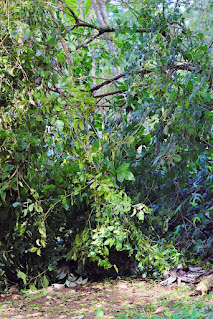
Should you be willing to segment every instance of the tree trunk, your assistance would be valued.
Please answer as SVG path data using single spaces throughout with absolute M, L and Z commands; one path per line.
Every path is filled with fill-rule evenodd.
M 94 59 L 92 59 L 92 68 L 91 72 L 93 84 L 93 87 L 97 86 L 96 85 L 95 70 L 96 68 Z M 80 0 L 78 2 L 79 15 L 81 20 L 84 20 L 82 8 L 82 1 Z M 92 55 L 91 52 L 89 45 L 88 48 L 89 49 L 88 54 L 91 56 Z M 84 30 L 84 35 L 86 31 L 87 30 Z
M 107 12 L 106 7 L 105 0 L 91 0 L 92 6 L 99 24 L 102 28 L 109 26 L 109 21 Z M 113 57 L 110 59 L 113 60 L 116 56 L 113 38 L 113 34 L 111 33 L 107 33 L 106 36 L 107 43 L 110 55 Z M 118 67 L 117 70 L 112 60 L 112 64 L 113 65 L 112 69 L 114 77 L 120 73 L 120 71 Z

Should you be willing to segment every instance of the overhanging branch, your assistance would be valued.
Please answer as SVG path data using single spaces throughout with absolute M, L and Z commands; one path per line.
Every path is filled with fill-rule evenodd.
M 131 72 L 126 72 L 118 75 L 112 78 L 107 80 L 96 86 L 90 89 L 90 91 L 91 93 L 95 91 L 96 91 L 102 87 L 111 83 L 125 76 L 133 73 L 135 71 L 129 71 Z M 148 74 L 152 72 L 153 72 L 154 69 L 152 67 L 151 69 L 147 69 L 139 70 L 135 73 L 138 73 Z
M 152 68 L 148 69 L 143 69 L 135 71 L 131 71 L 120 74 L 112 78 L 106 80 L 100 84 L 95 86 L 92 88 L 91 88 L 89 92 L 93 93 L 102 87 L 107 85 L 121 78 L 134 73 L 139 74 L 148 74 L 153 72 L 158 69 L 156 68 Z M 177 70 L 183 70 L 193 72 L 191 71 L 196 71 L 196 69 L 193 65 L 189 64 L 182 64 L 178 65 L 179 64 L 175 65 L 170 68 L 169 67 L 170 73 L 171 74 Z M 201 73 L 203 71 L 201 70 L 197 70 L 197 73 Z M 111 95 L 113 94 L 109 94 L 107 95 Z

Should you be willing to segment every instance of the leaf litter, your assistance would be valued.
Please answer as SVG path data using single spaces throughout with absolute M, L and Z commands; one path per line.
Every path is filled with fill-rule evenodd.
M 78 284 L 76 287 L 49 287 L 45 289 L 34 291 L 27 291 L 17 294 L 0 295 L 0 318 L 5 319 L 9 318 L 18 319 L 30 318 L 41 319 L 61 319 L 66 318 L 73 319 L 116 318 L 187 318 L 213 318 L 213 293 L 203 296 L 189 297 L 194 287 L 193 285 L 183 285 L 179 287 L 175 284 L 165 287 L 161 286 L 152 280 L 130 279 L 123 280 L 121 279 L 112 281 L 106 281 L 99 283 L 89 283 L 83 286 Z M 202 316 L 198 317 L 192 315 L 194 310 L 198 315 L 200 310 Z M 184 317 L 184 312 L 189 314 Z M 175 316 L 178 312 L 179 316 Z

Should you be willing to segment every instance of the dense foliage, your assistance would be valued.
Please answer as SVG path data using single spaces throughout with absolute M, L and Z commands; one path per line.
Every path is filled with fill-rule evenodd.
M 183 5 L 180 1 L 174 5 L 169 1 L 148 0 L 131 2 L 113 1 L 63 1 L 20 0 L 13 2 L 2 1 L 1 13 L 0 96 L 0 244 L 1 288 L 19 278 L 20 285 L 29 287 L 48 285 L 49 280 L 55 280 L 62 258 L 75 261 L 79 271 L 92 272 L 94 265 L 122 273 L 135 265 L 144 277 L 148 274 L 154 275 L 182 259 L 189 258 L 193 261 L 210 255 L 213 241 L 211 234 L 213 225 L 212 200 L 212 76 L 211 43 L 204 34 L 185 23 Z M 96 11 L 91 9 L 96 2 Z M 186 17 L 190 17 L 190 7 Z

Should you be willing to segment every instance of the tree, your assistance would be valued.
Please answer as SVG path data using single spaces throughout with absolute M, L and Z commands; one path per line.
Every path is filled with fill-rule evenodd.
M 213 6 L 211 1 L 207 1 L 197 0 L 198 1 L 193 1 L 187 8 L 187 23 L 193 30 L 197 30 L 199 32 L 203 33 L 207 42 L 211 43 L 212 41 L 212 20 L 213 22 L 212 15 L 212 6 Z
M 1 36 L 1 114 L 0 125 L 1 153 L 0 157 L 1 187 L 0 245 L 3 252 L 0 261 L 6 279 L 16 280 L 17 275 L 23 285 L 45 285 L 56 276 L 57 262 L 63 258 L 75 260 L 80 268 L 89 267 L 91 262 L 95 265 L 121 272 L 128 260 L 137 265 L 144 276 L 162 271 L 172 263 L 176 263 L 185 256 L 199 256 L 201 249 L 208 255 L 212 244 L 212 238 L 207 235 L 212 226 L 211 174 L 212 168 L 211 158 L 212 138 L 211 134 L 212 98 L 212 61 L 210 57 L 211 49 L 202 33 L 196 33 L 186 27 L 179 1 L 174 7 L 169 1 L 146 1 L 130 5 L 126 2 L 50 1 L 31 0 L 26 3 L 9 4 L 4 0 L 1 10 L 2 19 Z M 97 12 L 97 22 L 90 13 L 94 7 Z

